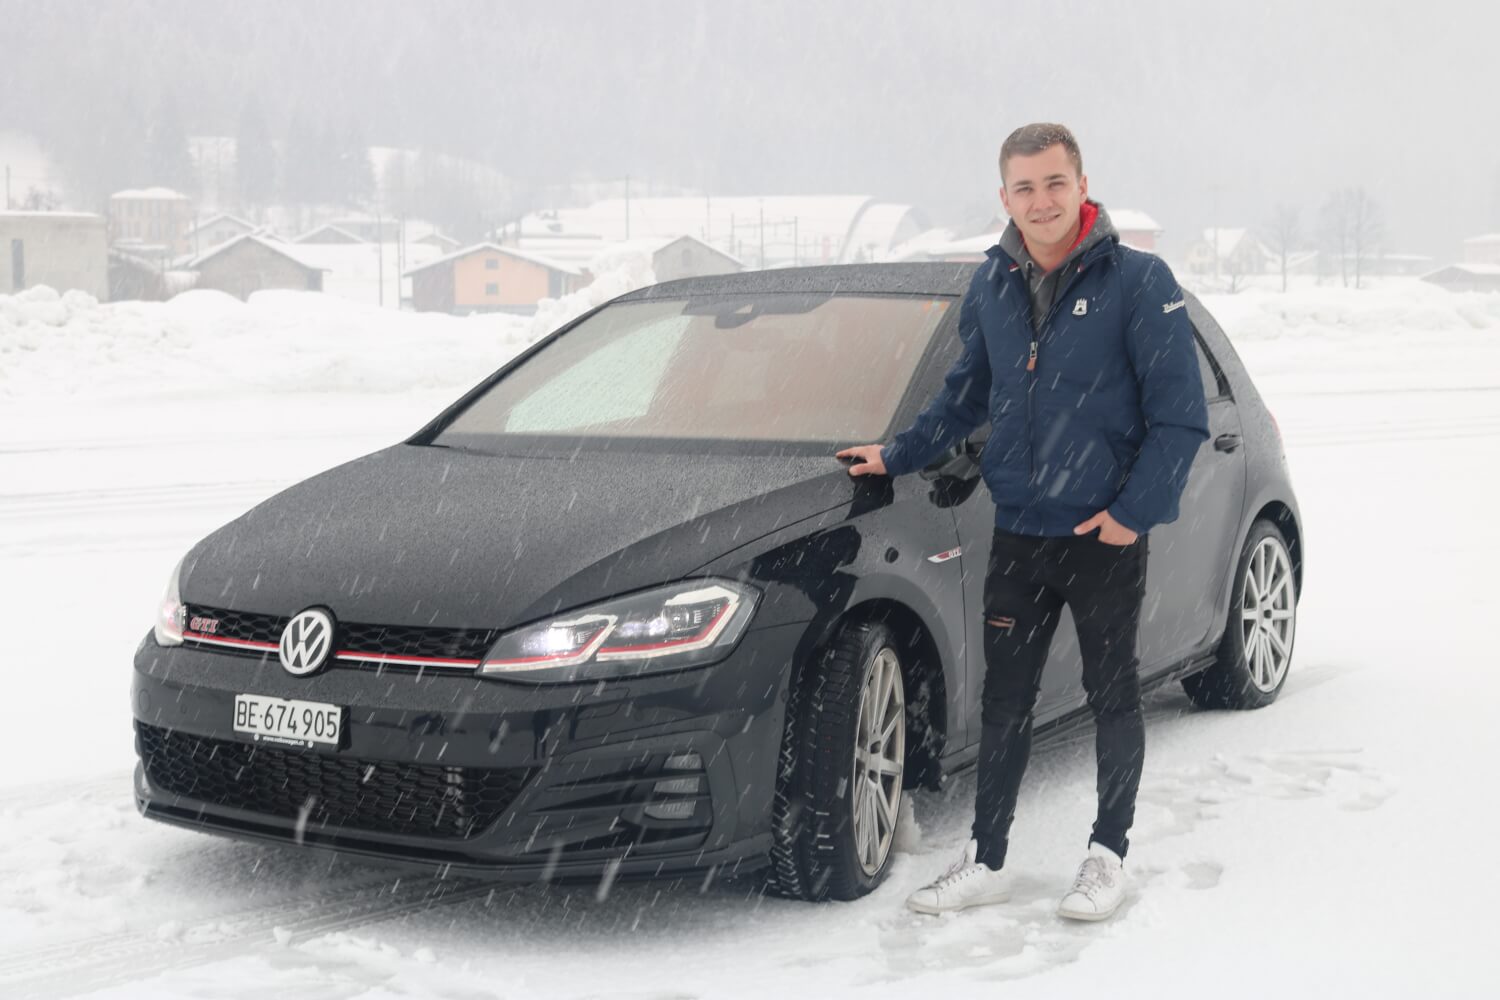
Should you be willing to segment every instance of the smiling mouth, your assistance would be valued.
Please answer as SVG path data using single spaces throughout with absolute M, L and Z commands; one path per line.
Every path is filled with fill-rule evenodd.
M 1054 221 L 1060 217 L 1060 213 L 1058 213 L 1042 218 L 1038 218 L 1031 220 L 1036 224 L 1045 224 Z

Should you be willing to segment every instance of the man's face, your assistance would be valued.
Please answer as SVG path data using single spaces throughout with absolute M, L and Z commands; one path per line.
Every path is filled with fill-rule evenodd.
M 1067 239 L 1079 222 L 1081 206 L 1087 197 L 1087 177 L 1077 174 L 1065 147 L 1059 142 L 1032 156 L 1017 155 L 1007 160 L 1004 170 L 1004 183 L 1000 191 L 1002 202 L 1024 237 L 1028 246 L 1033 248 L 1056 245 Z

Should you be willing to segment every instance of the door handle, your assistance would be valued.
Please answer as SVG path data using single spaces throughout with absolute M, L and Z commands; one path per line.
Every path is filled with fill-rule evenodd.
M 1229 452 L 1234 450 L 1240 446 L 1241 438 L 1238 434 L 1227 433 L 1219 436 L 1215 439 L 1214 444 L 1215 449 L 1222 452 Z

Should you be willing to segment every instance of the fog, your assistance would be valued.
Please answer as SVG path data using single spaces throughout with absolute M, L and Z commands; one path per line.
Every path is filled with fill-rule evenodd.
M 1029 120 L 1064 121 L 1079 136 L 1093 195 L 1108 206 L 1141 209 L 1159 220 L 1169 252 L 1208 226 L 1265 226 L 1280 203 L 1296 207 L 1309 232 L 1334 190 L 1362 187 L 1382 210 L 1385 251 L 1456 259 L 1463 238 L 1500 228 L 1500 114 L 1494 109 L 1500 5 L 1484 2 L 1393 3 L 1195 3 L 1141 0 L 1125 3 L 548 3 L 228 2 L 224 0 L 141 0 L 104 4 L 0 0 L 0 131 L 31 135 L 49 153 L 64 206 L 97 211 L 111 189 L 157 181 L 144 170 L 146 136 L 178 128 L 190 136 L 237 135 L 253 111 L 275 143 L 323 130 L 356 142 L 457 155 L 491 166 L 509 181 L 485 214 L 490 224 L 554 203 L 587 198 L 574 182 L 630 182 L 638 193 L 863 194 L 915 205 L 930 224 L 975 230 L 998 208 L 996 154 L 1006 133 Z

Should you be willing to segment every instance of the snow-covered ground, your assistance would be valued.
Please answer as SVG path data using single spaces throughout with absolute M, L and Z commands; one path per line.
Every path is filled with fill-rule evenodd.
M 1489 949 L 1500 879 L 1487 842 L 1500 817 L 1492 792 L 1500 731 L 1489 711 L 1500 699 L 1491 583 L 1500 553 L 1493 508 L 1500 482 L 1500 299 L 1396 282 L 1365 292 L 1313 289 L 1209 298 L 1280 421 L 1304 512 L 1309 560 L 1292 675 L 1275 706 L 1245 714 L 1194 711 L 1176 687 L 1151 696 L 1147 761 L 1129 865 L 1135 884 L 1124 910 L 1106 926 L 1063 925 L 1051 913 L 1083 850 L 1092 811 L 1092 736 L 1087 730 L 1039 745 L 1023 791 L 1011 855 L 1022 881 L 1014 903 L 936 920 L 906 913 L 903 896 L 948 864 L 967 832 L 974 786 L 969 775 L 940 795 L 916 794 L 890 881 L 859 903 L 813 906 L 757 897 L 749 883 L 634 884 L 566 889 L 436 879 L 420 870 L 194 835 L 138 819 L 130 799 L 129 661 L 172 564 L 194 540 L 284 484 L 402 437 L 540 333 L 546 321 L 399 314 L 299 292 L 256 295 L 248 305 L 198 292 L 167 303 L 98 305 L 77 296 L 0 298 L 0 628 L 8 641 L 0 763 L 0 994 L 15 995 L 366 997 L 419 996 L 664 997 L 973 995 L 1003 984 L 1008 996 L 1410 996 L 1495 996 Z

